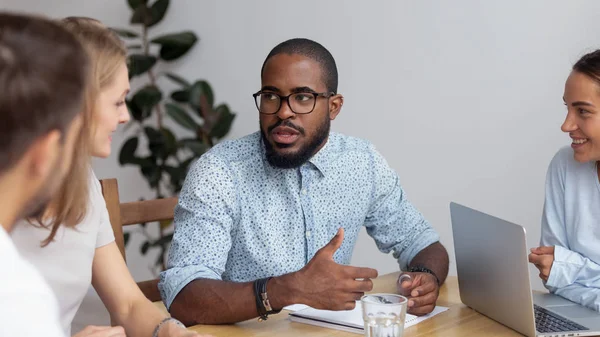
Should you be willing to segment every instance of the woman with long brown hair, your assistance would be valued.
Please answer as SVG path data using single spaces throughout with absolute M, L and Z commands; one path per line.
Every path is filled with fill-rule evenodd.
M 72 17 L 61 21 L 62 26 L 77 36 L 89 54 L 92 66 L 92 77 L 85 97 L 82 136 L 84 140 L 78 146 L 70 173 L 60 192 L 38 219 L 27 219 L 28 224 L 21 224 L 12 235 L 21 255 L 39 269 L 57 296 L 60 305 L 63 328 L 69 336 L 72 320 L 84 297 L 91 282 L 109 312 L 116 327 L 88 327 L 75 336 L 79 337 L 152 337 L 199 336 L 187 330 L 179 321 L 170 318 L 159 310 L 144 296 L 131 276 L 116 244 L 99 183 L 91 169 L 90 156 L 105 158 L 111 154 L 111 136 L 119 124 L 125 123 L 130 119 L 124 100 L 130 89 L 126 61 L 126 50 L 118 37 L 100 22 L 93 19 Z

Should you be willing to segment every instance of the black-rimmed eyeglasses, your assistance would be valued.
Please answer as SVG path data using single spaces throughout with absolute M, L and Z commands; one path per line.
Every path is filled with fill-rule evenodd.
M 303 92 L 295 93 L 285 96 L 280 95 L 272 92 L 264 92 L 260 91 L 252 95 L 254 96 L 256 106 L 260 113 L 269 115 L 276 114 L 281 108 L 282 101 L 286 101 L 292 112 L 296 114 L 307 114 L 312 112 L 316 105 L 317 98 L 320 97 L 328 98 L 336 94 L 332 92 L 319 93 L 309 92 Z

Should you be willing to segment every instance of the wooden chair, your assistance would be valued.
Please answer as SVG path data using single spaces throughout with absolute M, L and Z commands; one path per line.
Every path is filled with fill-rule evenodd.
M 141 223 L 168 220 L 172 220 L 174 216 L 174 209 L 177 203 L 178 199 L 174 197 L 167 198 L 124 203 L 120 203 L 117 180 L 113 178 L 100 180 L 103 196 L 105 200 L 114 234 L 116 243 L 124 259 L 126 260 L 123 230 L 123 226 L 133 225 Z M 146 281 L 138 282 L 138 285 L 146 297 L 153 302 L 162 300 L 158 288 L 158 279 Z

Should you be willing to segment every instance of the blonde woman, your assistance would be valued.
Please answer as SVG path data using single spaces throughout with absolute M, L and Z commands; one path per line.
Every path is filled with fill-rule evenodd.
M 111 136 L 119 124 L 125 123 L 130 119 L 124 100 L 130 89 L 126 61 L 126 50 L 119 38 L 99 22 L 88 18 L 68 18 L 61 21 L 64 27 L 78 37 L 90 56 L 93 72 L 90 86 L 85 98 L 83 117 L 83 136 L 90 140 L 78 145 L 70 173 L 57 198 L 53 200 L 40 218 L 27 220 L 28 224 L 22 224 L 13 232 L 12 237 L 21 255 L 39 269 L 55 293 L 60 304 L 61 323 L 66 334 L 70 335 L 71 322 L 83 299 L 91 282 L 109 312 L 116 327 L 100 327 L 90 326 L 74 336 L 81 337 L 189 337 L 198 335 L 185 329 L 181 323 L 166 316 L 145 298 L 131 276 L 116 244 L 99 183 L 90 166 L 90 156 L 105 158 L 111 153 Z

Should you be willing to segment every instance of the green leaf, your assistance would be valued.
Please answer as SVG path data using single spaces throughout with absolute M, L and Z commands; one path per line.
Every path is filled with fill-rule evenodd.
M 148 156 L 150 157 L 143 158 L 143 161 L 141 165 L 141 171 L 144 176 L 148 182 L 151 188 L 156 188 L 159 184 L 162 173 L 161 168 L 157 165 L 156 161 L 156 157 L 152 156 Z
M 161 238 L 154 242 L 155 247 L 156 246 L 160 246 L 164 248 L 166 248 L 166 245 L 170 243 L 172 241 L 173 235 L 172 233 L 161 237 Z
M 127 108 L 132 116 L 136 121 L 141 122 L 150 116 L 151 111 L 144 111 L 139 107 L 131 100 L 125 100 Z M 127 126 L 126 127 L 133 124 L 130 123 L 125 125 Z
M 145 25 L 149 21 L 151 16 L 151 12 L 149 8 L 144 4 L 138 4 L 133 11 L 130 21 L 131 24 L 140 24 Z
M 127 246 L 128 243 L 130 238 L 130 233 L 128 232 L 124 232 L 126 233 L 123 233 L 124 242 L 124 246 Z
M 197 42 L 197 38 L 195 34 L 191 31 L 186 31 L 184 32 L 176 33 L 164 35 L 153 39 L 149 42 L 161 45 L 160 54 L 161 59 L 168 61 L 174 60 L 182 56 L 190 50 L 193 45 Z
M 184 182 L 189 169 L 190 164 L 198 158 L 196 156 L 192 156 L 180 164 L 179 167 L 172 167 L 168 169 L 173 171 L 174 175 L 171 175 L 171 189 L 174 194 L 176 194 L 180 192 L 182 188 Z
M 148 140 L 148 147 L 153 156 L 158 158 L 165 159 L 168 155 L 167 151 L 166 144 L 163 133 L 151 127 L 147 126 L 143 128 Z
M 226 104 L 220 104 L 215 110 L 218 114 L 217 122 L 213 126 L 209 136 L 219 139 L 223 138 L 230 130 L 234 119 L 235 119 L 235 114 L 231 113 L 230 110 Z
M 123 145 L 120 152 L 119 157 L 119 161 L 120 165 L 132 164 L 136 164 L 136 158 L 135 153 L 137 149 L 139 141 L 137 137 L 132 137 L 127 140 Z
M 164 263 L 166 249 L 161 249 L 160 255 L 159 253 L 155 261 L 155 267 L 161 268 L 159 269 L 162 270 L 163 266 L 163 261 Z
M 164 17 L 169 6 L 170 1 L 168 0 L 157 0 L 150 8 L 150 19 L 148 23 L 147 24 L 148 27 L 151 27 L 155 25 L 161 21 Z
M 151 85 L 147 85 L 141 89 L 136 92 L 132 98 L 132 100 L 138 107 L 143 108 L 152 108 L 161 101 L 162 97 L 162 92 L 155 86 Z
M 182 180 L 182 172 L 179 168 L 166 165 L 165 164 L 164 169 L 170 177 L 170 181 L 171 185 L 176 186 L 180 185 Z
M 164 127 L 160 130 L 163 135 L 163 138 L 165 142 L 165 145 L 167 152 L 168 155 L 175 154 L 178 148 L 177 147 L 177 141 L 175 136 L 171 130 L 165 127 Z
M 185 88 L 189 87 L 191 85 L 188 81 L 181 77 L 175 74 L 171 73 L 164 73 L 164 75 L 176 83 L 179 84 Z
M 152 156 L 149 156 L 145 157 L 137 157 L 136 160 L 136 164 L 140 166 L 140 168 L 154 166 L 156 166 L 156 158 Z
M 140 54 L 133 54 L 129 56 L 129 63 L 128 61 L 129 69 L 129 73 L 130 77 L 137 76 L 143 74 L 149 70 L 156 64 L 157 58 L 153 56 Z
M 148 139 L 148 147 L 153 156 L 164 160 L 177 152 L 177 145 L 175 137 L 173 133 L 169 129 L 165 128 L 158 130 L 148 126 L 144 127 L 144 131 Z
M 134 10 L 141 4 L 146 4 L 147 2 L 147 0 L 128 0 L 128 4 L 131 9 Z
M 142 111 L 142 116 L 150 116 L 152 113 L 152 109 L 161 101 L 162 97 L 162 92 L 156 87 L 152 85 L 147 85 L 135 93 L 132 98 L 131 101 L 133 105 Z
M 173 33 L 160 36 L 153 39 L 149 42 L 163 45 L 193 45 L 197 40 L 196 34 L 191 31 L 186 31 L 178 33 Z
M 175 101 L 182 103 L 186 103 L 188 102 L 190 97 L 190 93 L 189 90 L 178 90 L 171 93 L 171 98 Z
M 145 255 L 147 252 L 150 246 L 150 242 L 146 241 L 146 243 L 145 241 L 141 247 L 141 251 L 140 249 L 142 255 Z
M 163 134 L 157 130 L 149 126 L 145 126 L 144 129 L 144 131 L 150 142 L 163 142 Z
M 209 83 L 201 80 L 194 83 L 190 90 L 190 104 L 197 109 L 202 109 L 201 102 L 201 98 L 204 96 L 208 103 L 209 107 L 212 107 L 214 102 L 214 97 L 212 89 Z
M 180 141 L 180 145 L 189 149 L 198 157 L 205 153 L 209 148 L 209 146 L 200 141 L 200 140 L 192 138 L 189 138 L 185 139 L 181 139 Z
M 124 29 L 120 28 L 110 28 L 112 31 L 122 38 L 128 38 L 126 39 L 134 38 L 138 38 L 139 36 L 138 34 L 129 30 Z
M 189 115 L 185 110 L 178 106 L 172 103 L 166 103 L 165 105 L 167 114 L 176 122 L 183 127 L 193 131 L 196 131 L 199 126 Z

